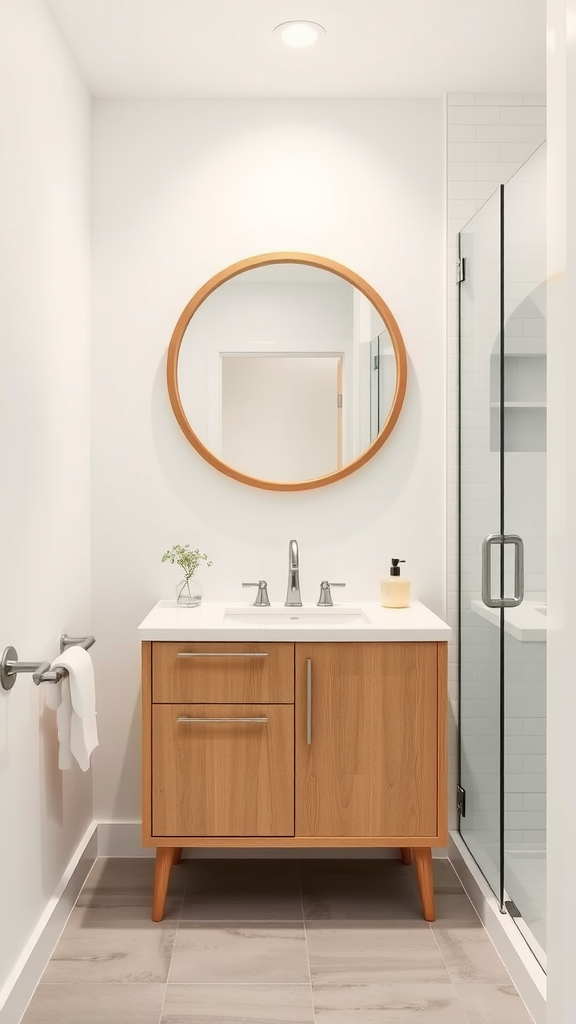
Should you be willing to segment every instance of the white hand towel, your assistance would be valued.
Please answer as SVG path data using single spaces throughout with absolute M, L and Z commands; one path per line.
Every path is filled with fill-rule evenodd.
M 71 646 L 55 659 L 51 666 L 52 670 L 61 667 L 66 669 L 68 674 L 60 682 L 47 684 L 46 706 L 57 710 L 58 739 L 60 743 L 59 758 L 59 769 L 64 770 L 72 767 L 72 756 L 76 759 L 82 770 L 87 771 L 90 766 L 90 754 L 98 745 L 96 720 L 94 675 L 91 657 L 85 649 L 77 646 Z
M 68 676 L 66 675 L 58 683 L 46 683 L 46 706 L 57 711 L 57 726 L 59 745 L 59 756 L 58 765 L 61 770 L 71 769 L 73 765 L 70 745 L 71 737 L 71 723 L 72 709 Z

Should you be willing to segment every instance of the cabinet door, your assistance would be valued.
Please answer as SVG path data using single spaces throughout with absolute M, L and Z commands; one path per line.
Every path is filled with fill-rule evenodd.
M 152 836 L 294 836 L 294 705 L 209 705 L 172 704 L 152 706 Z
M 296 644 L 296 836 L 432 837 L 437 835 L 438 757 L 438 724 L 437 645 L 433 643 Z

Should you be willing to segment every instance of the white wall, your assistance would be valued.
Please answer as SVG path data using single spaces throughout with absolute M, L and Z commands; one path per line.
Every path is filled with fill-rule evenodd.
M 445 406 L 443 117 L 441 101 L 274 101 L 95 102 L 93 143 L 93 533 L 93 598 L 100 678 L 106 681 L 98 702 L 102 745 L 95 758 L 96 817 L 132 821 L 140 817 L 139 645 L 135 627 L 157 598 L 173 596 L 176 575 L 160 561 L 162 552 L 177 541 L 201 547 L 215 562 L 203 577 L 206 599 L 246 600 L 241 580 L 266 577 L 272 600 L 284 600 L 288 539 L 300 540 L 303 600 L 313 601 L 321 578 L 345 579 L 348 599 L 378 599 L 379 580 L 392 556 L 405 557 L 414 595 L 443 615 L 445 596 Z M 376 288 L 393 311 L 403 333 L 410 359 L 407 399 L 399 423 L 381 453 L 357 474 L 325 489 L 298 493 L 278 493 L 248 488 L 217 473 L 190 448 L 170 412 L 165 383 L 165 354 L 176 319 L 196 289 L 217 271 L 246 256 L 277 250 L 303 251 L 328 256 L 352 268 Z
M 0 649 L 13 644 L 22 660 L 51 659 L 57 654 L 60 632 L 90 632 L 89 563 L 89 194 L 90 100 L 72 62 L 40 0 L 0 0 L 0 140 L 0 336 L 1 340 L 0 465 L 2 484 L 0 546 Z M 44 711 L 44 691 L 33 684 L 31 676 L 21 675 L 11 693 L 0 692 L 0 1006 L 7 992 L 2 987 L 58 884 L 92 817 L 91 778 L 78 771 L 58 772 L 54 712 Z
M 573 397 L 576 372 L 576 144 L 576 0 L 548 0 L 548 98 L 549 102 L 548 163 L 548 395 L 548 504 L 549 526 L 548 563 L 548 682 L 547 705 L 548 743 L 548 942 L 548 1024 L 572 1024 L 576 1016 L 576 989 L 574 983 L 574 965 L 576 961 L 576 890 L 574 886 L 574 851 L 576 847 L 576 795 L 574 787 L 574 723 L 576 719 L 576 688 L 574 684 L 574 639 L 576 635 L 576 550 L 574 528 L 576 521 L 576 461 L 574 457 L 574 439 L 576 435 L 576 404 Z

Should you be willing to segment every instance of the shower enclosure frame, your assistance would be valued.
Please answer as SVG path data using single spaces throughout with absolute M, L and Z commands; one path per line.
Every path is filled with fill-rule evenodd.
M 517 836 L 538 835 L 538 831 L 513 832 L 511 828 L 522 828 L 521 824 L 510 826 L 509 822 L 515 816 L 507 813 L 507 801 L 515 808 L 522 806 L 525 794 L 518 792 L 507 792 L 507 746 L 507 727 L 519 725 L 518 721 L 507 723 L 507 702 L 511 707 L 513 702 L 507 699 L 507 672 L 512 668 L 520 674 L 509 685 L 517 688 L 511 691 L 516 698 L 522 682 L 521 677 L 522 671 L 529 678 L 528 672 L 515 662 L 530 660 L 531 653 L 534 657 L 533 674 L 538 671 L 540 656 L 536 657 L 540 645 L 524 647 L 521 636 L 517 639 L 513 636 L 509 613 L 504 607 L 491 610 L 478 608 L 485 602 L 475 600 L 476 610 L 485 619 L 491 619 L 492 641 L 493 650 L 496 624 L 498 632 L 498 659 L 487 668 L 492 671 L 492 702 L 498 699 L 497 734 L 491 736 L 492 743 L 497 739 L 498 751 L 494 756 L 493 767 L 498 766 L 497 809 L 492 811 L 492 840 L 496 834 L 497 820 L 497 842 L 493 843 L 488 855 L 483 859 L 477 855 L 480 847 L 490 833 L 490 829 L 481 830 L 479 825 L 477 837 L 473 835 L 474 825 L 466 830 L 466 795 L 469 799 L 468 811 L 470 815 L 470 792 L 466 793 L 465 782 L 470 779 L 475 750 L 480 750 L 483 738 L 480 727 L 489 723 L 478 721 L 477 749 L 470 745 L 472 756 L 465 754 L 465 742 L 463 738 L 463 728 L 470 727 L 472 713 L 468 711 L 468 718 L 466 722 L 463 711 L 467 684 L 469 688 L 468 697 L 479 695 L 479 683 L 472 685 L 469 681 L 474 679 L 474 668 L 470 671 L 470 652 L 468 652 L 468 667 L 470 679 L 466 685 L 463 665 L 466 643 L 475 643 L 470 637 L 474 630 L 467 629 L 470 625 L 486 627 L 486 622 L 480 618 L 472 624 L 470 620 L 476 618 L 467 614 L 471 609 L 470 596 L 474 597 L 474 586 L 471 582 L 470 559 L 471 532 L 475 524 L 466 523 L 465 534 L 463 538 L 463 523 L 466 518 L 473 520 L 474 514 L 471 509 L 479 492 L 478 485 L 473 475 L 478 466 L 472 468 L 465 460 L 466 445 L 470 444 L 468 431 L 465 445 L 463 433 L 475 423 L 473 410 L 475 397 L 479 409 L 483 395 L 473 395 L 468 411 L 469 419 L 465 417 L 465 406 L 466 388 L 470 388 L 470 362 L 486 360 L 488 352 L 486 345 L 490 331 L 486 329 L 484 321 L 478 321 L 479 326 L 473 322 L 474 313 L 470 314 L 475 300 L 482 311 L 476 315 L 486 317 L 488 313 L 482 307 L 482 285 L 477 283 L 478 297 L 474 291 L 473 276 L 466 299 L 469 321 L 464 331 L 464 301 L 468 253 L 474 251 L 475 236 L 474 230 L 480 233 L 482 228 L 474 227 L 474 222 L 479 215 L 485 218 L 484 225 L 490 225 L 498 235 L 492 239 L 492 257 L 498 250 L 498 303 L 497 318 L 495 313 L 496 275 L 494 258 L 489 271 L 494 271 L 492 319 L 488 321 L 492 329 L 494 344 L 489 354 L 490 388 L 489 434 L 490 438 L 488 459 L 492 459 L 491 471 L 486 473 L 486 482 L 494 487 L 494 461 L 492 457 L 497 453 L 498 465 L 498 515 L 492 529 L 497 532 L 496 539 L 500 541 L 506 536 L 507 519 L 517 518 L 518 508 L 513 511 L 518 502 L 518 475 L 522 473 L 522 464 L 529 469 L 530 458 L 538 459 L 538 474 L 545 465 L 545 455 L 518 455 L 519 452 L 545 452 L 545 445 L 539 446 L 540 442 L 533 440 L 535 424 L 541 422 L 543 402 L 526 403 L 524 411 L 518 408 L 522 403 L 509 400 L 511 396 L 507 391 L 507 373 L 510 381 L 511 367 L 521 363 L 522 341 L 515 338 L 513 328 L 525 328 L 525 322 L 514 321 L 515 317 L 526 317 L 534 314 L 522 312 L 523 306 L 537 294 L 539 285 L 524 296 L 517 309 L 514 305 L 518 294 L 522 294 L 521 286 L 510 285 L 510 299 L 507 295 L 507 268 L 509 273 L 512 264 L 509 256 L 507 264 L 507 245 L 511 252 L 513 242 L 521 255 L 516 228 L 519 207 L 518 196 L 523 197 L 522 189 L 530 180 L 530 163 L 534 158 L 534 166 L 540 167 L 545 148 L 545 144 L 539 157 L 537 151 L 520 170 L 517 185 L 513 177 L 507 185 L 501 185 L 461 231 L 458 236 L 458 352 L 458 479 L 457 502 L 458 528 L 457 550 L 458 556 L 458 612 L 457 616 L 458 704 L 457 722 L 458 726 L 457 765 L 458 786 L 457 793 L 458 817 L 458 832 L 495 895 L 502 913 L 509 914 L 541 963 L 545 967 L 545 955 L 539 941 L 543 931 L 538 931 L 539 939 L 533 934 L 531 924 L 526 923 L 520 910 L 510 895 L 507 885 L 507 880 L 512 884 L 512 869 L 507 858 L 514 856 L 517 864 L 522 864 L 521 857 L 530 855 L 530 851 L 521 846 L 517 850 L 507 842 L 507 834 Z M 506 556 L 504 543 L 499 543 L 499 558 L 495 562 L 500 579 L 497 601 L 501 601 L 509 607 L 520 605 L 523 596 L 517 593 L 517 580 L 514 587 L 517 600 L 505 598 L 505 593 L 510 593 L 512 573 Z M 527 351 L 524 355 L 544 357 L 539 360 L 523 360 L 531 364 L 529 374 L 537 373 L 540 365 L 545 367 L 545 347 L 543 351 Z M 518 446 L 519 424 L 525 424 L 527 437 L 526 447 Z M 507 475 L 514 471 L 515 477 L 510 488 L 512 496 L 507 506 Z M 496 364 L 498 368 L 497 402 L 495 402 L 494 383 Z M 477 680 L 485 682 L 487 676 L 482 676 L 479 667 Z M 507 231 L 507 212 L 509 217 L 510 240 L 506 237 Z M 507 351 L 507 333 L 509 329 L 511 337 L 510 347 Z M 506 202 L 509 194 L 511 212 L 507 211 Z M 530 725 L 530 734 L 534 726 L 543 724 L 532 721 Z M 512 398 L 519 397 L 513 392 L 516 385 L 512 381 Z M 498 448 L 494 447 L 495 431 L 498 438 Z M 511 277 L 511 281 L 522 280 L 522 272 L 519 277 Z M 472 794 L 472 801 L 479 795 L 475 790 Z M 508 427 L 510 432 L 510 446 L 507 437 Z M 463 238 L 468 230 L 468 235 L 464 245 Z M 477 817 L 479 823 L 482 819 L 481 812 Z M 463 586 L 465 570 L 468 575 Z M 482 251 L 481 239 L 477 248 Z M 535 322 L 535 327 L 546 327 Z M 491 795 L 495 799 L 496 793 L 495 788 Z M 479 281 L 488 280 L 479 275 Z M 512 716 L 522 713 L 514 710 Z M 513 706 L 523 706 L 516 701 Z M 525 280 L 531 280 L 529 272 Z M 534 339 L 528 339 L 528 347 Z M 515 759 L 510 755 L 508 763 Z M 523 814 L 515 814 L 519 820 Z M 478 564 L 481 553 L 478 549 Z M 518 888 L 515 880 L 513 889 Z M 467 469 L 469 476 L 463 476 Z M 490 701 L 490 694 L 484 694 Z M 534 801 L 534 807 L 541 806 Z M 487 209 L 492 203 L 492 211 Z M 539 731 L 534 727 L 534 735 Z M 465 367 L 466 356 L 469 360 Z M 520 776 L 515 782 L 522 781 Z M 516 895 L 515 900 L 522 902 Z M 494 354 L 497 345 L 499 350 Z
M 465 815 L 465 790 L 462 784 L 462 744 L 460 740 L 462 733 L 462 498 L 462 332 L 462 286 L 466 279 L 466 266 L 467 258 L 462 251 L 462 232 L 458 232 L 458 491 L 458 642 L 458 720 L 457 775 L 458 779 L 457 796 L 458 830 L 461 835 L 461 817 Z M 500 185 L 494 194 L 499 196 L 500 257 L 499 350 L 500 383 L 499 390 L 499 430 L 500 434 L 499 475 L 500 507 L 499 532 L 501 537 L 505 537 L 504 520 L 504 440 L 505 434 L 504 411 L 504 348 L 503 343 L 505 327 L 504 281 L 504 185 Z M 505 718 L 504 663 L 504 606 L 500 610 L 499 747 L 500 790 L 499 795 L 499 828 L 500 836 L 499 859 L 499 885 L 496 893 L 502 914 L 506 912 L 504 882 L 504 824 L 505 790 L 504 776 L 505 768 Z M 504 599 L 503 545 L 501 546 L 500 585 L 500 598 Z

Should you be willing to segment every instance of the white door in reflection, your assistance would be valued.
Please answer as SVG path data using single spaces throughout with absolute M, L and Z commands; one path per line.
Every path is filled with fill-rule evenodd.
M 300 355 L 280 354 L 255 356 L 251 354 L 221 354 L 221 448 L 223 461 L 243 472 L 256 477 L 281 481 L 290 481 L 316 478 L 339 469 L 342 464 L 342 356 L 338 354 L 323 355 Z

